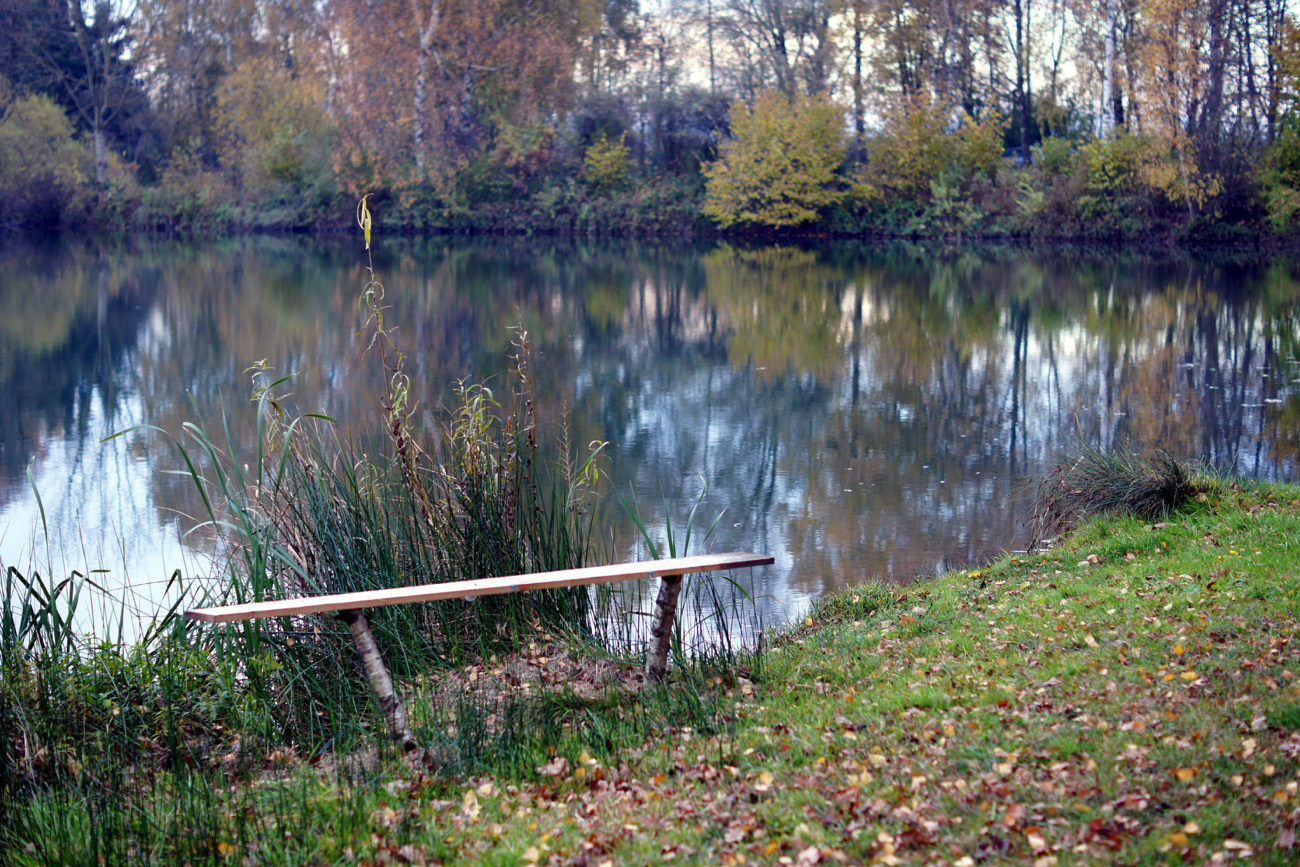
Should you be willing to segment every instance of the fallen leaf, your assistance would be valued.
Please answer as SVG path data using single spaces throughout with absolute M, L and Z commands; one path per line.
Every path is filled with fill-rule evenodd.
M 557 756 L 545 765 L 537 768 L 537 772 L 542 776 L 555 777 L 562 776 L 568 771 L 568 759 L 562 756 Z
M 821 860 L 821 851 L 816 845 L 808 847 L 800 852 L 796 859 L 795 864 L 801 867 L 807 867 L 818 864 Z

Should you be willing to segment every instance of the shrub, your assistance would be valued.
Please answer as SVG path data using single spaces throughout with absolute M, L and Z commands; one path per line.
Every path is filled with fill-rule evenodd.
M 995 110 L 986 111 L 977 121 L 969 115 L 964 115 L 962 123 L 955 134 L 954 149 L 954 161 L 964 180 L 969 180 L 981 175 L 994 181 L 1002 164 L 1003 134 L 1007 123 Z
M 1040 175 L 1045 179 L 1051 179 L 1071 174 L 1075 166 L 1075 144 L 1071 139 L 1049 136 L 1032 148 L 1034 163 Z
M 39 95 L 5 99 L 4 91 L 0 89 L 0 223 L 36 225 L 58 225 L 71 210 L 86 207 L 89 195 L 88 179 L 92 176 L 91 159 L 88 149 L 74 138 L 71 124 L 62 109 L 47 97 Z
M 1164 517 L 1201 492 L 1187 466 L 1166 453 L 1160 452 L 1145 456 L 1126 450 L 1105 451 L 1095 447 L 1084 447 L 1076 459 L 1059 467 L 1041 481 L 1037 493 L 1035 511 L 1029 523 L 1035 543 L 1056 535 L 1089 517 L 1106 514 L 1132 515 L 1145 520 L 1156 520 Z
M 236 198 L 223 174 L 206 169 L 198 158 L 186 148 L 178 148 L 172 155 L 157 184 L 145 190 L 141 209 L 137 213 L 136 220 L 149 226 L 177 230 L 186 230 L 211 227 L 236 221 Z
M 996 111 L 988 111 L 979 120 L 964 113 L 957 128 L 950 130 L 953 120 L 952 113 L 938 103 L 923 98 L 904 103 L 887 118 L 884 130 L 869 145 L 870 161 L 860 177 L 865 200 L 903 197 L 917 201 L 927 201 L 939 194 L 964 193 L 976 177 L 994 180 L 1002 164 L 1002 140 L 1006 122 Z
M 892 193 L 912 198 L 922 198 L 928 193 L 931 182 L 953 166 L 954 158 L 953 142 L 946 131 L 950 118 L 942 107 L 926 98 L 905 103 L 888 115 L 882 132 L 871 141 L 869 147 L 869 162 L 863 179 L 875 193 Z
M 1088 192 L 1114 197 L 1143 196 L 1155 204 L 1178 206 L 1193 210 L 1220 192 L 1221 184 L 1219 177 L 1200 171 L 1198 159 L 1190 139 L 1181 134 L 1166 138 L 1122 132 L 1114 139 L 1094 139 L 1080 150 L 1086 167 Z
M 730 123 L 734 138 L 723 145 L 721 158 L 705 169 L 708 180 L 705 213 L 724 228 L 737 224 L 776 227 L 797 226 L 819 218 L 821 210 L 841 200 L 844 194 L 837 173 L 845 157 L 842 118 L 838 109 L 825 97 L 801 97 L 791 101 L 779 92 L 767 91 L 759 96 L 751 110 L 739 101 L 732 106 Z
M 587 186 L 593 192 L 600 195 L 606 195 L 623 189 L 627 186 L 629 170 L 629 153 L 625 142 L 626 134 L 621 135 L 617 141 L 610 141 L 602 130 L 594 142 L 587 148 L 584 159 L 585 170 L 584 175 Z

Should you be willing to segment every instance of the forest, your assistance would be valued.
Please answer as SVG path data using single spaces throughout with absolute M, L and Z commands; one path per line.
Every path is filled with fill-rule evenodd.
M 328 230 L 350 224 L 356 200 L 367 195 L 378 225 L 409 231 L 683 234 L 712 232 L 1235 241 L 1284 238 L 1296 234 L 1300 212 L 1300 33 L 1285 0 L 99 0 L 0 0 L 0 225 L 170 231 Z

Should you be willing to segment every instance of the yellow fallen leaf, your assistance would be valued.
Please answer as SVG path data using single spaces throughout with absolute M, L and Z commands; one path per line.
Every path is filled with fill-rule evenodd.
M 1182 679 L 1190 681 L 1197 679 L 1198 675 L 1194 670 L 1188 670 L 1179 675 Z
M 527 862 L 536 863 L 539 861 L 541 853 L 536 846 L 529 846 L 521 855 L 522 860 Z
M 1173 648 L 1173 652 L 1176 656 L 1180 656 L 1184 654 L 1185 650 L 1184 645 L 1178 644 Z
M 1183 827 L 1183 832 L 1190 835 L 1200 834 L 1201 829 L 1198 823 L 1194 821 L 1188 821 Z
M 1195 770 L 1192 768 L 1185 768 L 1177 768 L 1174 773 L 1177 779 L 1182 782 L 1191 782 L 1195 775 Z

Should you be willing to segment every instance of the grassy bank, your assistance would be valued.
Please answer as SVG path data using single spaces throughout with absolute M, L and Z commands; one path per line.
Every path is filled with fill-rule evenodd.
M 444 859 L 498 863 L 819 863 L 1154 863 L 1243 859 L 1253 863 L 1293 864 L 1295 827 L 1300 820 L 1300 684 L 1296 634 L 1300 584 L 1300 489 L 1215 485 L 1198 501 L 1160 522 L 1114 517 L 1090 523 L 1048 554 L 1005 557 L 986 569 L 954 573 L 904 589 L 864 587 L 822 601 L 801 628 L 781 637 L 766 656 L 760 677 L 728 690 L 735 720 L 725 735 L 707 735 L 679 725 L 609 761 L 580 763 L 543 780 L 468 779 L 442 800 L 409 802 L 404 808 Z
M 107 854 L 139 863 L 598 864 L 1029 863 L 1294 863 L 1300 780 L 1300 488 L 1198 481 L 1204 494 L 1163 519 L 1108 517 L 1087 522 L 1049 552 L 1019 555 L 903 588 L 865 585 L 822 600 L 801 625 L 778 636 L 759 654 L 711 653 L 680 663 L 664 688 L 637 689 L 633 662 L 542 633 L 516 655 L 404 678 L 417 733 L 448 758 L 443 774 L 412 771 L 382 739 L 374 712 L 358 709 L 362 734 L 338 750 L 275 736 L 275 712 L 220 701 L 230 685 L 183 681 L 180 657 L 164 665 L 164 644 L 123 662 L 100 682 L 66 682 L 63 698 L 85 736 L 120 752 L 113 773 L 71 750 L 63 756 L 6 739 L 4 860 L 15 863 L 90 863 Z M 114 812 L 105 793 L 132 804 Z M 202 653 L 202 634 L 188 636 L 188 646 Z M 97 815 L 114 821 L 91 831 Z

